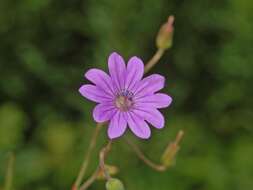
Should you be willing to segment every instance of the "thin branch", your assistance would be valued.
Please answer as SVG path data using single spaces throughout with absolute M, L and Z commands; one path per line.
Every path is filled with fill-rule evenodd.
M 164 49 L 157 49 L 156 53 L 153 55 L 153 57 L 149 60 L 145 66 L 144 72 L 146 73 L 150 71 L 151 68 L 155 65 L 156 65 L 163 55 L 165 51 Z
M 93 173 L 83 184 L 82 186 L 81 184 L 80 190 L 86 190 L 97 178 L 100 172 L 100 167 L 98 166 L 97 168 Z
M 6 173 L 5 180 L 4 190 L 11 190 L 12 186 L 13 176 L 13 172 L 15 157 L 13 153 L 10 153 L 9 156 L 7 165 L 7 169 Z
M 184 133 L 183 129 L 182 131 L 181 129 L 177 134 L 176 138 L 174 142 L 175 144 L 179 144 L 183 137 Z
M 74 184 L 72 187 L 72 190 L 78 190 L 84 176 L 86 172 L 88 164 L 89 164 L 90 160 L 91 153 L 94 148 L 95 148 L 97 140 L 98 135 L 101 128 L 103 124 L 104 123 L 97 123 L 95 130 L 93 133 L 92 137 L 90 141 L 88 149 L 86 154 L 85 154 L 83 162 L 78 175 Z
M 165 171 L 166 169 L 166 167 L 165 166 L 161 164 L 157 164 L 152 161 L 144 155 L 144 154 L 137 145 L 135 145 L 132 141 L 127 138 L 125 138 L 125 141 L 131 146 L 133 150 L 140 159 L 146 164 L 153 169 L 157 171 Z
M 141 151 L 139 147 L 130 140 L 127 138 L 125 138 L 126 142 L 131 146 L 133 150 L 140 159 L 147 165 L 153 169 L 160 172 L 164 171 L 168 169 L 168 165 L 163 164 L 165 163 L 159 164 L 155 163 L 145 156 L 145 154 Z M 183 132 L 181 129 L 178 133 L 176 138 L 174 142 L 170 143 L 169 145 L 165 150 L 166 155 L 167 155 L 171 156 L 169 158 L 171 162 L 174 159 L 175 155 L 177 152 L 179 147 L 178 145 L 181 140 L 183 136 Z
M 81 185 L 80 190 L 86 190 L 97 178 L 101 170 L 102 171 L 103 171 L 106 178 L 108 181 L 111 178 L 110 175 L 107 170 L 105 166 L 105 161 L 106 157 L 108 154 L 111 148 L 112 143 L 111 139 L 106 146 L 102 148 L 99 154 L 99 165 L 90 178 L 87 179 L 89 180 L 87 180 Z

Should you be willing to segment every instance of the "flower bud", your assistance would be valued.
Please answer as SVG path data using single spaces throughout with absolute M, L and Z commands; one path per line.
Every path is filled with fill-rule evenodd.
M 171 48 L 173 40 L 173 35 L 174 29 L 173 25 L 174 21 L 174 16 L 169 16 L 167 22 L 161 26 L 161 27 L 158 33 L 156 40 L 156 44 L 158 49 L 162 49 L 165 50 L 169 48 Z
M 123 183 L 118 179 L 114 178 L 109 179 L 106 183 L 106 190 L 125 190 Z
M 166 149 L 163 155 L 162 156 L 161 161 L 166 168 L 172 165 L 173 165 L 173 164 L 175 160 L 175 156 L 179 149 L 180 148 L 176 145 L 177 144 L 171 143 Z
M 105 164 L 105 168 L 111 177 L 111 175 L 113 175 L 117 174 L 119 171 L 118 167 L 111 165 L 109 165 Z M 97 176 L 97 179 L 106 179 L 106 178 L 103 171 L 101 170 L 100 170 Z

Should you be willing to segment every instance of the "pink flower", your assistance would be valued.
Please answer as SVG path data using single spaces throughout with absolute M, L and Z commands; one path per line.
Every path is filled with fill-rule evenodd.
M 172 98 L 166 94 L 162 93 L 156 93 L 164 87 L 165 78 L 158 74 L 153 74 L 142 79 L 144 72 L 144 65 L 141 59 L 137 57 L 132 57 L 128 62 L 127 67 L 122 57 L 118 53 L 113 53 L 109 56 L 108 63 L 110 76 L 103 71 L 98 69 L 91 69 L 86 72 L 85 77 L 95 85 L 88 84 L 82 85 L 79 90 L 81 95 L 92 101 L 99 103 L 93 110 L 93 118 L 97 123 L 109 121 L 108 134 L 109 138 L 112 139 L 122 136 L 128 126 L 135 135 L 141 138 L 146 139 L 150 137 L 151 133 L 150 128 L 147 122 L 156 128 L 160 129 L 164 127 L 164 117 L 157 108 L 164 108 L 169 106 L 172 102 Z

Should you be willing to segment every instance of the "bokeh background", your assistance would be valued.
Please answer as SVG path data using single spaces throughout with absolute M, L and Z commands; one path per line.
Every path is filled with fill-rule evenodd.
M 139 140 L 130 133 L 126 134 L 153 160 L 160 161 L 160 155 L 168 142 L 173 139 L 179 129 L 184 129 L 186 133 L 175 166 L 164 173 L 157 173 L 142 163 L 122 140 L 117 140 L 108 159 L 108 163 L 117 165 L 121 172 L 116 176 L 121 179 L 129 190 L 165 190 L 169 189 L 184 190 L 244 190 L 253 188 L 253 90 L 252 86 L 253 82 L 253 0 L 200 0 L 196 1 L 174 0 L 103 0 L 99 1 L 87 0 L 0 0 L 0 188 L 3 184 L 8 152 L 12 151 L 15 155 L 14 180 L 13 189 L 26 190 L 32 189 L 41 190 L 70 189 L 71 185 L 76 177 L 93 130 L 95 126 L 91 116 L 92 108 L 96 105 L 80 96 L 77 89 L 86 81 L 83 76 L 87 69 L 93 67 L 107 69 L 107 57 L 113 51 L 119 52 L 127 59 L 135 54 L 146 61 L 155 53 L 155 37 L 160 25 L 166 21 L 168 15 L 172 14 L 176 16 L 174 43 L 172 47 L 150 73 L 159 73 L 165 75 L 167 79 L 166 88 L 162 91 L 172 95 L 174 99 L 172 106 L 162 112 L 166 115 L 166 127 L 162 130 L 152 130 L 152 137 L 149 141 Z M 93 171 L 97 163 L 97 151 L 107 140 L 105 127 L 100 134 L 98 147 L 93 155 L 89 173 Z M 93 184 L 90 189 L 104 189 L 104 181 Z

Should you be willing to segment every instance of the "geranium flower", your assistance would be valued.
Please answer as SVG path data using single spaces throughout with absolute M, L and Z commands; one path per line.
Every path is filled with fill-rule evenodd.
M 162 93 L 156 93 L 164 87 L 165 79 L 164 77 L 158 74 L 153 74 L 142 79 L 144 72 L 144 65 L 141 59 L 137 57 L 133 57 L 127 62 L 127 67 L 122 57 L 116 53 L 112 53 L 109 57 L 108 61 L 109 73 L 110 75 L 99 69 L 94 68 L 89 70 L 84 74 L 86 78 L 94 84 L 86 84 L 81 86 L 79 90 L 81 95 L 92 101 L 98 103 L 93 111 L 93 118 L 97 123 L 109 121 L 108 134 L 109 138 L 112 139 L 122 136 L 128 126 L 133 133 L 140 138 L 146 139 L 150 137 L 151 131 L 147 122 L 156 128 L 160 129 L 164 127 L 165 121 L 163 116 L 158 109 L 167 107 L 172 103 L 172 98 L 166 94 Z

